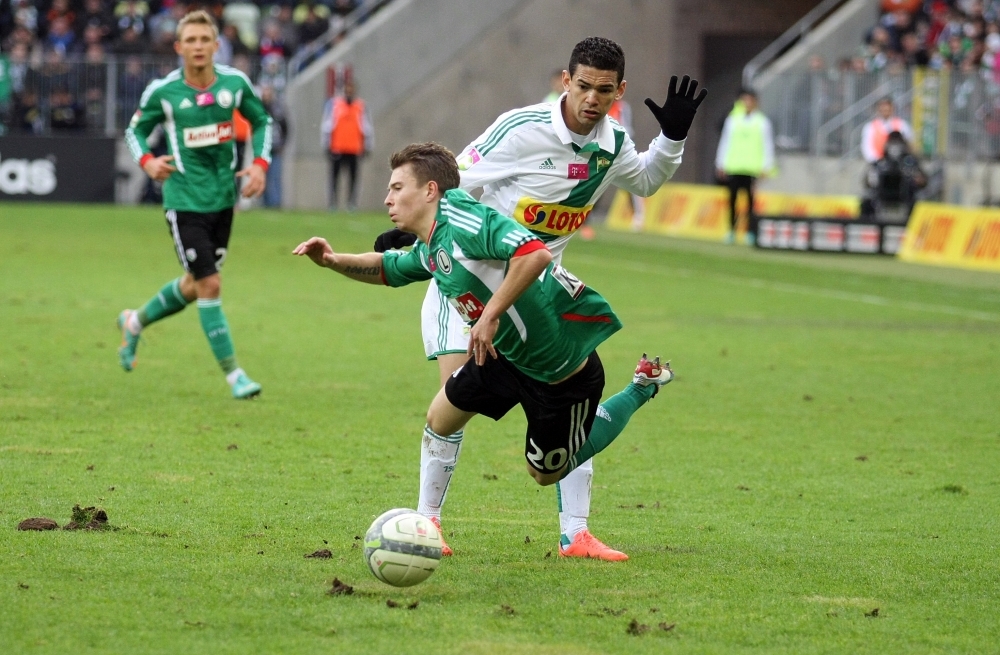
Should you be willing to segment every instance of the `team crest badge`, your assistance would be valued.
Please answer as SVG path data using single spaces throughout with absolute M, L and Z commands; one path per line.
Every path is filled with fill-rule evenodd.
M 448 255 L 444 250 L 439 250 L 436 256 L 437 267 L 445 274 L 449 274 L 452 270 L 452 263 Z
M 232 106 L 234 98 L 232 92 L 227 89 L 223 89 L 218 92 L 217 101 L 220 107 L 224 108 L 228 108 Z
M 608 167 L 611 163 L 609 159 L 604 157 L 598 157 L 597 168 L 600 169 Z

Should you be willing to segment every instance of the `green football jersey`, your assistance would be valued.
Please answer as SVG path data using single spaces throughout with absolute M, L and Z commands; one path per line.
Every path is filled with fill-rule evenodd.
M 466 192 L 457 189 L 446 192 L 439 203 L 436 220 L 427 244 L 419 240 L 409 252 L 389 251 L 383 255 L 383 272 L 388 286 L 399 286 L 433 278 L 442 293 L 468 323 L 474 324 L 504 279 L 509 261 L 520 247 L 539 239 L 524 227 L 476 200 Z M 605 299 L 559 265 L 550 264 L 542 274 L 514 303 L 501 318 L 493 346 L 526 375 L 543 382 L 552 382 L 564 378 L 586 359 L 597 346 L 621 328 L 621 323 Z
M 168 153 L 174 156 L 173 164 L 177 170 L 165 181 L 163 189 L 164 205 L 167 209 L 200 212 L 213 212 L 233 207 L 237 199 L 234 172 L 238 164 L 236 160 L 236 131 L 233 114 L 237 109 L 251 124 L 254 157 L 271 163 L 272 122 L 248 77 L 237 69 L 215 64 L 216 79 L 209 88 L 199 89 L 185 82 L 182 69 L 178 69 L 148 85 L 126 132 L 126 142 L 134 159 L 139 163 L 150 151 L 146 141 L 156 125 L 162 124 L 167 142 Z

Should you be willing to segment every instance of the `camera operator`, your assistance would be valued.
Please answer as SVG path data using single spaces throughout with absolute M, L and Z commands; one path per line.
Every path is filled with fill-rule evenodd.
M 917 158 L 911 153 L 906 139 L 900 131 L 893 131 L 888 135 L 882 158 L 872 163 L 865 177 L 865 186 L 869 189 L 862 213 L 882 222 L 906 222 L 916 200 L 916 193 L 927 185 L 928 177 L 921 168 Z

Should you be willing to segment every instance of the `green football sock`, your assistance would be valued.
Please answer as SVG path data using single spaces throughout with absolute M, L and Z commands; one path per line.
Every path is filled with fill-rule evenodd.
M 599 406 L 594 422 L 587 439 L 570 460 L 562 476 L 563 479 L 573 470 L 602 451 L 613 442 L 624 429 L 635 412 L 652 397 L 656 389 L 656 385 L 643 386 L 631 383 L 623 391 L 609 398 Z
M 234 347 L 229 332 L 228 324 L 221 307 L 221 300 L 217 298 L 213 299 L 207 299 L 199 298 L 197 302 L 201 324 L 213 352 L 224 373 L 229 374 L 238 368 L 234 351 Z
M 137 312 L 137 318 L 143 327 L 183 310 L 190 303 L 182 296 L 180 288 L 180 277 L 167 284 L 141 308 Z

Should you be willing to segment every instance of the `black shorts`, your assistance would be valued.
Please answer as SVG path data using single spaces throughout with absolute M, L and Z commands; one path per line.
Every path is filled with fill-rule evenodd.
M 165 214 L 167 223 L 172 235 L 178 259 L 185 270 L 193 275 L 196 281 L 218 273 L 226 257 L 233 219 L 233 208 L 205 213 L 173 210 L 166 210 Z
M 605 383 L 604 369 L 597 353 L 592 352 L 584 368 L 567 380 L 554 385 L 538 381 L 520 371 L 501 355 L 495 360 L 488 356 L 484 365 L 479 367 L 472 358 L 449 379 L 445 386 L 446 397 L 455 407 L 463 411 L 479 413 L 498 421 L 517 404 L 521 405 L 527 419 L 527 430 L 525 440 L 525 456 L 530 466 L 544 473 L 552 473 L 560 470 L 585 442 L 594 421 Z

